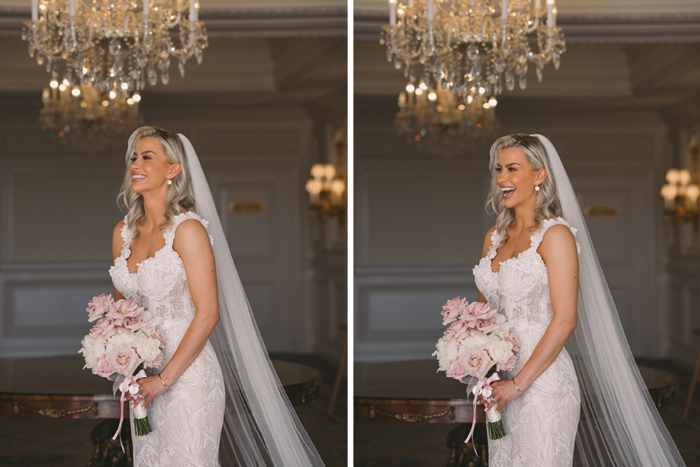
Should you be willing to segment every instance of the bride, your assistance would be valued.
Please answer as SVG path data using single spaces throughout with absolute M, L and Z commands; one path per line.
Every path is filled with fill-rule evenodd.
M 514 328 L 522 344 L 515 368 L 506 374 L 508 379 L 492 383 L 493 399 L 486 406 L 501 411 L 507 436 L 489 442 L 489 467 L 566 467 L 574 464 L 592 467 L 610 466 L 653 467 L 685 465 L 645 387 L 628 346 L 610 293 L 599 265 L 571 184 L 555 149 L 548 139 L 540 135 L 515 134 L 499 138 L 492 147 L 490 157 L 491 187 L 488 205 L 497 216 L 496 225 L 486 236 L 482 258 L 474 270 L 480 301 L 488 303 L 515 323 Z
M 127 210 L 126 217 L 114 228 L 113 243 L 114 264 L 110 270 L 115 289 L 115 299 L 126 298 L 135 301 L 159 318 L 166 342 L 163 363 L 158 373 L 140 380 L 140 391 L 132 400 L 147 406 L 153 432 L 144 436 L 133 436 L 134 465 L 148 467 L 241 465 L 246 466 L 323 466 L 322 461 L 291 406 L 269 360 L 231 257 L 207 182 L 193 147 L 186 137 L 153 127 L 141 127 L 130 136 L 126 158 L 127 169 L 119 198 Z

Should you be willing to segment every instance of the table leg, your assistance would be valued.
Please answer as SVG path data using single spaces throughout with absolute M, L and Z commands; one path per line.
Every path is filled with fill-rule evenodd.
M 121 438 L 124 448 L 123 452 L 119 437 L 114 440 L 112 438 L 119 424 L 119 420 L 111 419 L 107 419 L 98 424 L 92 431 L 91 438 L 95 448 L 92 459 L 87 463 L 87 467 L 133 467 L 131 434 L 129 419 L 127 418 L 122 425 Z
M 472 440 L 467 444 L 463 443 L 471 429 L 471 424 L 465 423 L 460 425 L 449 433 L 447 439 L 447 443 L 450 450 L 450 456 L 446 465 L 448 467 L 488 467 L 488 447 L 486 435 L 485 425 L 480 423 L 476 426 Z M 478 454 L 475 453 L 475 447 Z

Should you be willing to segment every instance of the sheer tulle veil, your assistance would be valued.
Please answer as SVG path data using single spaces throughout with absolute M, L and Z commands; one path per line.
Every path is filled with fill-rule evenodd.
M 214 239 L 213 247 L 216 264 L 220 311 L 220 321 L 210 338 L 222 368 L 227 396 L 221 447 L 220 461 L 222 466 L 286 466 L 303 467 L 324 465 L 320 457 L 299 420 L 274 370 L 260 335 L 232 258 L 207 181 L 193 146 L 187 138 L 180 133 L 179 137 L 184 147 L 193 186 L 197 213 L 209 222 L 209 230 Z
M 555 184 L 565 219 L 578 231 L 577 239 L 581 247 L 579 274 L 578 326 L 565 345 L 575 364 L 582 395 L 582 409 L 576 443 L 575 465 L 590 467 L 613 466 L 648 467 L 685 466 L 683 461 L 651 398 L 634 360 L 619 319 L 617 311 L 596 254 L 575 194 L 557 151 L 549 140 L 541 135 L 531 135 L 537 137 L 544 146 L 548 157 L 546 168 Z

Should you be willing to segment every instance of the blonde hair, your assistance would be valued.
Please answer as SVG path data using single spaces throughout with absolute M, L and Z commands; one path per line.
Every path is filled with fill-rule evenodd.
M 497 175 L 498 155 L 501 150 L 512 148 L 517 148 L 523 151 L 532 167 L 536 171 L 545 168 L 548 175 L 543 182 L 539 185 L 540 189 L 536 194 L 535 215 L 534 219 L 538 227 L 542 226 L 543 221 L 554 216 L 561 216 L 562 208 L 556 191 L 555 182 L 549 167 L 549 161 L 545 147 L 537 137 L 532 135 L 519 133 L 505 136 L 498 139 L 491 147 L 489 168 L 491 173 L 491 181 L 489 195 L 486 205 L 487 211 L 492 211 L 496 217 L 496 228 L 502 244 L 508 239 L 507 228 L 515 218 L 514 209 L 505 207 L 501 189 L 496 180 Z
M 180 163 L 182 172 L 172 179 L 172 183 L 169 187 L 165 203 L 165 215 L 169 225 L 171 225 L 174 217 L 181 213 L 181 208 L 192 212 L 195 208 L 195 202 L 190 173 L 184 148 L 178 135 L 169 131 L 155 127 L 145 126 L 139 128 L 130 136 L 125 160 L 127 168 L 117 200 L 118 206 L 123 207 L 126 212 L 125 222 L 128 229 L 138 235 L 136 223 L 144 213 L 144 204 L 142 195 L 133 191 L 131 176 L 128 169 L 132 162 L 131 159 L 134 152 L 136 143 L 142 138 L 151 137 L 159 140 L 162 144 L 169 163 Z

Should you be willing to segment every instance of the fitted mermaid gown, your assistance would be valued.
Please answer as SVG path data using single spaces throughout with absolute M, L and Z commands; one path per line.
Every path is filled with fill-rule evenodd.
M 580 391 L 573 363 L 566 349 L 562 349 L 555 360 L 531 385 L 522 395 L 506 403 L 501 411 L 503 423 L 507 436 L 498 440 L 489 440 L 489 467 L 564 467 L 572 465 L 576 435 L 580 413 Z M 545 219 L 541 228 L 531 235 L 531 247 L 517 256 L 502 262 L 499 272 L 493 272 L 492 263 L 501 238 L 495 229 L 491 237 L 491 246 L 487 254 L 474 269 L 475 283 L 491 307 L 515 323 L 514 328 L 521 342 L 520 349 L 515 368 L 506 373 L 506 378 L 512 378 L 518 374 L 530 357 L 553 317 L 546 265 L 537 251 L 547 229 L 554 225 L 562 224 L 570 228 L 574 236 L 576 232 L 563 218 Z
M 154 398 L 148 408 L 148 417 L 154 432 L 144 436 L 137 436 L 132 424 L 132 435 L 135 467 L 219 467 L 219 445 L 225 409 L 225 392 L 221 368 L 211 344 L 207 342 L 203 349 L 194 361 L 166 392 Z M 128 269 L 127 259 L 131 253 L 129 247 L 136 236 L 125 226 L 122 230 L 123 247 L 110 272 L 115 287 L 127 299 L 135 301 L 153 315 L 160 317 L 162 330 L 166 338 L 166 343 L 162 368 L 166 365 L 176 350 L 195 315 L 196 310 L 191 298 L 183 263 L 173 247 L 177 227 L 185 220 L 195 219 L 207 227 L 208 223 L 192 211 L 176 215 L 172 224 L 164 232 L 165 246 L 153 256 L 138 264 L 136 273 L 131 274 Z

